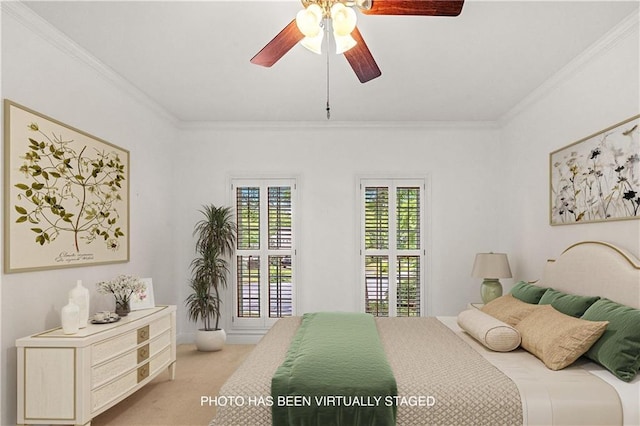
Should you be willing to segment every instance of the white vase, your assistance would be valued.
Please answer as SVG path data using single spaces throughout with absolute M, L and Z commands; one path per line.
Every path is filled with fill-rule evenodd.
M 81 280 L 77 280 L 77 285 L 69 293 L 69 299 L 72 299 L 79 308 L 79 328 L 84 328 L 88 325 L 89 311 L 89 290 L 83 286 Z
M 73 299 L 69 298 L 68 304 L 63 307 L 61 311 L 61 320 L 63 332 L 66 334 L 73 334 L 78 332 L 79 328 L 79 324 L 80 310 L 78 306 L 74 303 Z
M 196 346 L 197 350 L 202 351 L 218 351 L 222 349 L 225 343 L 226 339 L 226 334 L 224 329 L 214 330 L 208 330 L 200 329 L 196 331 Z

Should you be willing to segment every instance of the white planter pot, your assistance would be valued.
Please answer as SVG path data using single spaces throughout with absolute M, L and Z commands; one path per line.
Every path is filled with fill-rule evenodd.
M 222 349 L 225 343 L 226 339 L 226 334 L 224 329 L 214 330 L 206 330 L 200 329 L 196 331 L 196 348 L 200 351 L 218 351 Z

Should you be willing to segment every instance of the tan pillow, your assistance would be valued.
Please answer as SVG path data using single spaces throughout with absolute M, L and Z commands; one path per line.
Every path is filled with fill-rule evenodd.
M 524 302 L 514 297 L 510 294 L 496 298 L 482 307 L 481 311 L 513 327 L 529 314 L 541 306 Z
M 457 318 L 458 325 L 469 334 L 489 349 L 500 352 L 507 352 L 515 349 L 520 345 L 521 339 L 519 332 L 515 329 L 507 324 L 475 308 L 460 312 Z
M 609 322 L 605 321 L 588 321 L 566 315 L 556 310 L 550 305 L 543 305 L 514 326 L 520 333 L 522 340 L 522 347 L 544 362 L 547 367 L 552 370 L 559 370 L 571 364 L 594 344 L 604 332 Z

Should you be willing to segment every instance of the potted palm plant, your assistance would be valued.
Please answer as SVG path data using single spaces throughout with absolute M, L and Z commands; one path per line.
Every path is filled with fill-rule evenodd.
M 205 216 L 195 224 L 193 235 L 197 236 L 196 247 L 197 256 L 191 263 L 191 273 L 190 286 L 192 292 L 185 301 L 188 311 L 189 319 L 195 322 L 202 321 L 203 328 L 196 330 L 196 346 L 198 350 L 205 351 L 221 350 L 226 340 L 226 332 L 218 327 L 221 311 L 221 290 L 226 289 L 229 264 L 227 259 L 233 252 L 236 236 L 236 226 L 233 220 L 233 214 L 230 207 L 217 207 L 213 205 L 205 205 L 200 212 Z

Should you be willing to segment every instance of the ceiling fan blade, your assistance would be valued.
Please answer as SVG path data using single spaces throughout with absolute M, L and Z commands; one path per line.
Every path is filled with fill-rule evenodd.
M 381 72 L 374 59 L 357 27 L 356 27 L 351 35 L 358 43 L 352 48 L 344 52 L 345 57 L 351 66 L 361 83 L 365 83 L 380 76 Z
M 266 67 L 270 67 L 274 64 L 301 40 L 305 37 L 304 36 L 297 27 L 296 20 L 294 19 L 250 60 L 251 63 Z
M 362 8 L 361 12 L 368 15 L 410 15 L 433 16 L 458 16 L 461 12 L 465 0 L 372 0 L 372 7 L 368 10 Z

